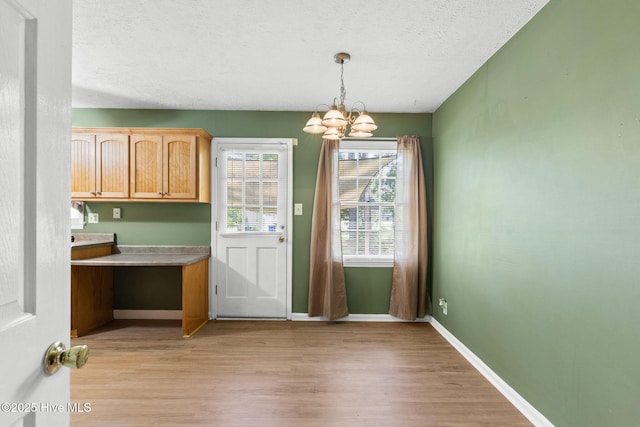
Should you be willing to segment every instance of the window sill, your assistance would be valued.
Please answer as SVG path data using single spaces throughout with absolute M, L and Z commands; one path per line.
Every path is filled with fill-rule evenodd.
M 343 257 L 343 266 L 346 267 L 374 268 L 389 268 L 393 267 L 394 263 L 393 258 L 365 258 L 361 257 L 355 258 Z

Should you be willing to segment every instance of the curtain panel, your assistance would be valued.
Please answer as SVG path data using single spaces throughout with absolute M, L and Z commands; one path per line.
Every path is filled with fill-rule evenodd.
M 426 192 L 419 137 L 415 136 L 403 136 L 398 138 L 397 151 L 396 204 L 394 222 L 395 228 L 393 280 L 391 292 L 389 314 L 405 320 L 412 320 L 425 316 L 431 305 L 427 291 L 427 223 Z
M 339 140 L 323 140 L 319 161 L 312 217 L 308 311 L 308 317 L 324 316 L 331 320 L 339 319 L 348 315 L 344 270 L 342 260 L 339 214 L 339 198 L 338 189 L 334 187 L 334 169 L 338 164 L 338 159 Z

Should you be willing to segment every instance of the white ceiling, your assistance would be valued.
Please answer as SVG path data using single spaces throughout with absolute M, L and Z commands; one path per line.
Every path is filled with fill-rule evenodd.
M 546 4 L 548 0 L 294 0 L 73 0 L 73 107 L 312 111 L 317 104 L 328 103 L 339 96 L 340 66 L 333 61 L 334 53 L 349 52 L 353 58 L 343 66 L 347 108 L 355 101 L 364 101 L 370 112 L 433 112 L 497 50 Z

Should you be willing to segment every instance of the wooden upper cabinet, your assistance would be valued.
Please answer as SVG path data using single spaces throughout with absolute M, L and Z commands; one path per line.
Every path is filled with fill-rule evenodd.
M 72 197 L 77 198 L 94 198 L 96 195 L 96 177 L 95 173 L 96 159 L 95 134 L 78 134 L 74 133 L 72 138 L 71 151 L 71 158 L 72 162 L 71 169 L 71 189 Z
M 189 199 L 197 197 L 197 176 L 198 172 L 196 160 L 197 158 L 197 148 L 196 137 L 191 135 L 177 135 L 173 136 L 163 136 L 163 197 L 170 198 L 185 198 Z
M 157 199 L 162 198 L 163 188 L 162 182 L 163 178 L 163 172 L 162 137 L 159 135 L 143 135 L 135 134 L 131 136 L 130 150 L 131 162 L 130 176 L 131 184 L 131 198 L 140 198 Z
M 128 135 L 75 134 L 72 139 L 72 186 L 71 190 L 73 198 L 89 199 L 106 198 L 129 198 L 129 181 L 128 177 L 129 159 L 129 142 Z
M 96 179 L 97 197 L 112 198 L 125 198 L 129 197 L 129 139 L 128 135 L 96 135 Z
M 131 135 L 131 185 L 133 198 L 194 199 L 198 198 L 197 185 L 197 137 L 193 135 Z
M 111 159 L 106 165 L 102 164 L 94 174 L 97 180 L 95 187 L 101 179 L 103 197 L 116 199 L 122 196 L 130 200 L 210 202 L 210 147 L 212 137 L 202 129 L 130 128 L 86 129 L 74 129 L 73 146 L 73 169 L 78 171 L 73 173 L 73 197 L 77 199 L 91 198 L 91 189 L 85 192 L 92 185 L 87 183 L 87 177 L 92 173 L 76 166 L 76 158 L 90 157 L 89 153 L 84 152 L 91 141 L 89 137 L 94 136 L 96 145 L 100 146 L 99 141 L 103 141 L 102 149 L 96 152 L 95 164 L 100 165 L 100 156 Z M 109 192 L 115 182 L 120 183 L 120 176 L 107 167 L 118 164 L 119 152 L 112 146 L 109 150 L 109 142 L 120 137 L 125 138 L 128 142 L 127 148 L 126 165 L 127 196 L 105 195 L 106 191 L 105 182 L 109 183 Z M 92 136 L 91 131 L 97 131 Z

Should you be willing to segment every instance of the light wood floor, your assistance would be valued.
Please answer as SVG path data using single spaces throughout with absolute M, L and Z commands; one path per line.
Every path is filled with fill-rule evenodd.
M 91 403 L 91 412 L 72 414 L 72 426 L 527 426 L 532 425 L 427 323 L 358 323 L 227 321 L 210 322 L 191 338 L 182 339 L 179 321 L 116 321 L 94 333 L 71 341 L 73 345 L 84 343 L 90 345 L 90 357 L 86 367 L 72 372 L 71 402 Z

